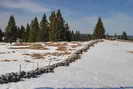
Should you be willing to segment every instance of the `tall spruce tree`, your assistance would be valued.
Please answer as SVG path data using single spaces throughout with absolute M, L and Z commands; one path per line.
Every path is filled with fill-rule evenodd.
M 7 42 L 11 42 L 16 41 L 17 37 L 17 28 L 14 16 L 10 16 L 10 17 L 7 27 L 6 25 L 5 34 L 5 38 Z
M 105 29 L 103 25 L 102 19 L 100 18 L 99 18 L 97 23 L 93 34 L 95 39 L 100 39 L 105 38 Z
M 123 32 L 121 38 L 125 40 L 128 40 L 127 33 L 125 32 Z
M 58 10 L 57 13 L 57 18 L 56 22 L 57 26 L 57 40 L 59 41 L 63 41 L 68 39 L 66 39 L 65 30 L 65 24 L 63 23 L 65 23 L 60 10 Z
M 23 41 L 25 41 L 25 27 L 22 25 L 21 24 L 20 32 L 19 36 L 20 34 L 20 39 Z
M 38 20 L 36 16 L 34 20 L 33 19 L 30 26 L 31 30 L 30 28 L 29 42 L 36 42 L 40 40 L 38 40 L 39 32 L 40 30 Z
M 31 25 L 27 24 L 25 34 L 25 41 L 28 42 L 29 40 L 30 30 L 30 26 Z
M 0 30 L 0 41 L 3 41 L 3 39 L 2 39 L 4 35 L 1 29 Z
M 71 34 L 71 41 L 74 41 L 75 39 L 75 35 L 72 29 Z
M 81 32 L 77 31 L 75 33 L 75 40 L 78 41 L 80 40 L 80 33 Z
M 64 30 L 65 28 L 64 37 L 65 37 L 64 40 L 67 41 L 71 41 L 72 39 L 72 35 L 70 30 L 69 29 L 69 25 L 67 24 L 65 24 Z
M 49 26 L 49 40 L 52 41 L 57 41 L 57 32 L 56 19 L 56 14 L 54 10 L 51 14 L 51 16 L 49 18 L 50 23 Z
M 49 18 L 50 22 L 49 29 L 50 27 L 50 32 L 49 37 L 51 41 L 67 41 L 68 40 L 66 34 L 66 32 L 69 32 L 65 30 L 70 30 L 67 28 L 65 28 L 65 22 L 63 18 L 60 10 L 57 10 L 57 12 L 53 11 L 50 17 Z
M 40 30 L 39 39 L 42 43 L 43 42 L 49 41 L 49 31 L 47 18 L 45 14 L 44 14 L 42 19 L 40 23 Z

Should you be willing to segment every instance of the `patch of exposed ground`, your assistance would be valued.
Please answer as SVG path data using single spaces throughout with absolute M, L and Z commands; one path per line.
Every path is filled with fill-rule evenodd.
M 18 60 L 10 59 L 0 59 L 0 62 L 7 62 L 16 61 Z
M 40 44 L 33 44 L 27 47 L 10 47 L 10 49 L 28 49 L 41 50 L 48 50 L 48 48 L 44 46 L 43 46 Z M 22 45 L 21 44 L 21 46 L 22 46 Z
M 133 51 L 128 51 L 128 53 L 132 53 L 133 55 Z
M 48 46 L 53 46 L 56 47 L 65 46 L 69 45 L 67 43 L 63 43 L 53 42 L 47 42 L 49 43 L 44 43 Z
M 50 56 L 58 56 L 56 57 L 60 56 L 69 55 L 72 53 L 68 52 L 62 52 L 64 53 L 54 52 L 53 53 L 47 52 L 49 53 L 41 54 L 36 54 L 38 53 L 32 54 L 22 54 L 24 55 L 32 57 L 34 59 L 45 59 L 45 57 Z

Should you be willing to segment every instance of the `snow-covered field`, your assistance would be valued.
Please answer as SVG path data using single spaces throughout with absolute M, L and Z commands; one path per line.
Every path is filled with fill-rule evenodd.
M 68 57 L 74 52 L 78 49 L 82 47 L 89 42 L 48 42 L 46 43 L 15 43 L 11 45 L 7 43 L 0 43 L 0 75 L 2 74 L 14 72 L 19 72 L 20 70 L 20 64 L 21 66 L 21 71 L 27 71 L 34 70 L 39 67 L 42 67 L 65 60 Z
M 93 47 L 90 48 L 87 53 L 83 54 L 80 60 L 79 60 L 74 63 L 70 64 L 70 66 L 68 67 L 60 67 L 56 69 L 55 68 L 55 73 L 45 74 L 41 75 L 39 78 L 30 79 L 16 83 L 12 83 L 8 84 L 0 85 L 0 89 L 43 89 L 43 87 L 63 88 L 80 88 L 85 87 L 83 88 L 89 87 L 93 88 L 102 87 L 132 87 L 133 85 L 133 43 L 131 42 L 127 42 L 111 41 L 105 40 L 104 42 L 100 43 L 99 43 Z

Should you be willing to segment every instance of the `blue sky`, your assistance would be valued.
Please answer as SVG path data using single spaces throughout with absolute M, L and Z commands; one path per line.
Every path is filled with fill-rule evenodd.
M 45 13 L 49 16 L 51 11 L 59 9 L 61 9 L 62 12 L 64 17 L 65 17 L 66 22 L 68 22 L 72 30 L 78 30 L 82 33 L 91 33 L 94 29 L 96 23 L 99 16 L 102 17 L 104 24 L 105 27 L 107 31 L 106 32 L 110 34 L 114 34 L 115 33 L 120 34 L 123 32 L 121 31 L 126 31 L 129 35 L 133 35 L 133 0 L 1 0 L 0 3 L 0 26 L 3 30 L 4 29 L 8 22 L 9 17 L 10 15 L 14 15 L 15 16 L 17 25 L 25 25 L 25 24 L 30 22 L 35 16 L 38 16 L 39 20 L 40 20 L 43 14 L 44 13 Z

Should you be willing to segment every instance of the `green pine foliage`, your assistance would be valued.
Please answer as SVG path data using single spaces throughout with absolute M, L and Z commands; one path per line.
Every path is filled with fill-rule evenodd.
M 75 41 L 75 35 L 73 31 L 71 31 L 71 40 L 74 41 Z
M 8 23 L 7 28 L 6 26 L 5 37 L 7 42 L 12 42 L 18 40 L 16 39 L 21 39 L 21 41 L 26 42 L 39 42 L 56 41 L 72 41 L 79 40 L 80 34 L 79 32 L 75 32 L 75 33 L 69 29 L 69 27 L 68 23 L 66 23 L 64 19 L 60 10 L 56 10 L 58 11 L 53 11 L 49 17 L 49 21 L 48 22 L 46 14 L 44 14 L 40 22 L 39 22 L 37 17 L 36 17 L 31 21 L 30 26 L 28 23 L 25 28 L 23 25 L 21 27 L 17 27 L 16 24 L 14 16 L 11 16 Z
M 59 41 L 63 41 L 67 40 L 65 34 L 65 24 L 63 23 L 65 23 L 61 13 L 60 10 L 58 10 L 56 16 L 57 21 L 56 19 L 57 32 L 57 40 Z
M 32 20 L 30 27 L 31 28 L 29 36 L 29 42 L 35 42 L 39 41 L 38 36 L 39 36 L 39 32 L 40 30 L 38 20 L 36 16 L 34 20 Z
M 17 40 L 17 28 L 14 16 L 10 16 L 10 17 L 7 27 L 6 25 L 5 34 L 5 40 L 8 42 L 13 42 Z
M 103 23 L 101 18 L 99 18 L 94 31 L 93 36 L 94 34 L 94 39 L 100 39 L 105 38 L 105 29 L 103 25 Z
M 0 41 L 3 41 L 3 39 L 2 39 L 4 35 L 4 34 L 0 28 Z
M 39 37 L 39 41 L 44 42 L 50 41 L 49 40 L 49 26 L 48 28 L 49 23 L 48 23 L 46 15 L 44 13 L 44 15 L 40 23 L 40 28 Z
M 56 19 L 56 14 L 54 10 L 51 14 L 51 16 L 49 18 L 50 23 L 49 24 L 49 40 L 52 41 L 57 41 L 57 32 Z
M 128 37 L 126 32 L 123 32 L 121 38 L 121 39 L 126 40 L 128 40 Z
M 25 27 L 22 25 L 19 32 L 20 39 L 23 41 L 25 41 Z
M 65 28 L 64 33 L 64 40 L 67 41 L 72 41 L 72 34 L 70 30 L 69 29 L 69 25 L 67 24 L 65 24 L 64 30 Z
M 75 40 L 78 41 L 80 40 L 80 33 L 81 32 L 77 31 L 75 33 Z
M 27 24 L 25 34 L 25 42 L 28 42 L 29 40 L 30 30 L 30 26 L 31 25 Z

